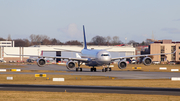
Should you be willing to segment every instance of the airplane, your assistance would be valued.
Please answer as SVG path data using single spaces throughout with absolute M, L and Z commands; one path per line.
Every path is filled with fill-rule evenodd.
M 125 56 L 112 58 L 110 52 L 105 49 L 100 49 L 102 50 L 96 49 L 87 49 L 86 38 L 85 33 L 85 29 L 83 24 L 83 41 L 84 39 L 83 48 L 81 51 L 68 50 L 64 49 L 53 48 L 56 50 L 62 50 L 60 51 L 74 52 L 82 54 L 80 55 L 76 54 L 77 58 L 65 57 L 55 56 L 57 57 L 45 56 L 41 56 L 29 55 L 25 55 L 7 54 L 8 55 L 25 56 L 29 56 L 38 57 L 37 61 L 37 65 L 40 67 L 41 67 L 45 66 L 46 62 L 45 58 L 53 58 L 68 59 L 68 62 L 66 64 L 66 68 L 70 70 L 75 69 L 73 68 L 77 67 L 76 68 L 76 71 L 82 71 L 82 67 L 81 69 L 80 67 L 84 62 L 86 66 L 90 66 L 93 67 L 89 70 L 92 72 L 96 72 L 96 66 L 103 66 L 102 72 L 111 71 L 111 68 L 109 66 L 113 61 L 118 60 L 119 60 L 118 64 L 118 68 L 121 69 L 125 69 L 127 66 L 127 64 L 125 60 L 123 60 L 127 58 L 138 57 L 144 57 L 142 61 L 143 64 L 146 65 L 151 65 L 152 61 L 152 59 L 148 56 L 158 55 L 162 55 L 173 54 L 177 51 L 172 52 L 174 53 L 169 53 L 151 54 L 137 55 Z M 78 64 L 78 68 L 75 64 L 76 60 Z M 107 66 L 106 68 L 104 67 Z

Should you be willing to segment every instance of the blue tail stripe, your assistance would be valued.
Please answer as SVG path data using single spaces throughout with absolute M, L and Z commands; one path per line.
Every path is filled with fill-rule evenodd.
M 83 45 L 84 43 L 84 49 L 87 49 L 86 40 L 85 31 L 84 24 L 83 26 L 83 31 L 84 41 Z

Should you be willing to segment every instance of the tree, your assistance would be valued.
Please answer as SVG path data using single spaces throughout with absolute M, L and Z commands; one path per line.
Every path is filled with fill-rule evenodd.
M 29 38 L 30 38 L 32 46 L 33 45 L 39 45 L 41 43 L 43 43 L 41 42 L 45 39 L 49 39 L 47 40 L 51 39 L 47 36 L 45 35 L 37 35 L 31 34 Z
M 51 40 L 51 45 L 57 45 L 58 43 L 58 41 L 54 38 L 52 39 Z
M 65 45 L 82 45 L 82 43 L 77 40 L 73 40 L 65 42 Z
M 50 45 L 51 43 L 52 42 L 48 39 L 43 39 L 42 41 L 42 45 Z
M 101 36 L 96 36 L 92 38 L 92 43 L 95 45 L 105 45 L 106 43 L 106 38 L 105 38 Z
M 120 41 L 118 36 L 114 36 L 112 42 L 113 45 L 118 45 L 122 43 L 121 41 Z
M 31 44 L 30 43 L 28 39 L 16 39 L 14 40 L 15 42 L 15 47 L 27 47 Z
M 0 41 L 6 41 L 6 39 L 0 37 Z
M 127 43 L 130 44 L 131 44 L 135 47 L 139 45 L 139 43 L 134 41 L 135 40 L 131 40 Z
M 107 45 L 109 45 L 111 41 L 111 37 L 109 36 L 107 36 L 106 39 Z
M 145 45 L 145 44 L 144 40 L 141 44 L 141 45 Z

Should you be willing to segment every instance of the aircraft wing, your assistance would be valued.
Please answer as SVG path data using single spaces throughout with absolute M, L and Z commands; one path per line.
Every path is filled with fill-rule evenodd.
M 4 52 L 6 55 L 17 56 L 29 56 L 36 57 L 41 58 L 39 57 L 48 58 L 56 58 L 65 59 L 77 61 L 84 61 L 84 62 L 88 61 L 88 58 L 76 58 L 66 57 L 54 56 L 56 57 L 52 56 L 46 56 L 32 55 L 24 55 L 12 54 L 8 54 Z
M 37 57 L 41 57 L 43 56 L 37 55 L 25 55 L 13 54 L 8 54 L 4 52 L 6 55 L 15 56 L 28 56 Z
M 64 49 L 54 48 L 54 49 L 63 51 L 70 52 L 74 52 L 81 53 L 81 51 L 69 50 Z
M 165 53 L 155 54 L 151 54 L 137 55 L 133 55 L 120 57 L 111 58 L 111 62 L 112 61 L 120 59 L 128 58 L 137 57 L 143 57 L 157 55 L 162 55 L 173 54 L 177 51 L 176 50 L 172 53 Z
M 42 56 L 40 57 L 50 58 L 54 58 L 65 59 L 77 61 L 84 61 L 84 62 L 88 61 L 88 58 L 75 58 L 67 57 L 63 57 L 55 56 L 57 57 L 46 56 Z

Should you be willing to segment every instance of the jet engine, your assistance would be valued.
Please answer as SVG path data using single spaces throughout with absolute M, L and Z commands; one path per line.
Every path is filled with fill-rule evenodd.
M 147 57 L 143 58 L 143 61 L 142 61 L 144 65 L 151 65 L 152 61 L 153 60 L 149 57 Z
M 41 58 L 37 59 L 37 64 L 39 67 L 43 67 L 46 63 L 46 60 L 44 58 Z
M 124 69 L 128 66 L 127 65 L 126 61 L 119 61 L 118 64 L 119 69 Z
M 72 69 L 75 67 L 75 63 L 72 61 L 68 61 L 66 64 L 67 69 L 71 70 Z

